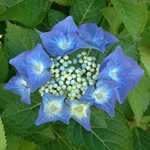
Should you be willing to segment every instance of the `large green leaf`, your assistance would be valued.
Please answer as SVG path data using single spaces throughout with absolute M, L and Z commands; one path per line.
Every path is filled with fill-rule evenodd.
M 0 45 L 0 82 L 5 81 L 5 80 L 7 77 L 9 68 L 8 67 L 8 61 L 5 53 L 1 47 Z
M 25 28 L 9 23 L 8 22 L 7 27 L 5 38 L 4 45 L 6 50 L 7 50 L 9 58 L 11 58 L 24 51 L 27 50 L 31 49 L 40 41 L 38 33 L 35 33 L 37 32 L 31 29 Z
M 0 4 L 4 6 L 9 7 L 13 6 L 25 0 L 0 0 Z
M 147 8 L 145 4 L 142 0 L 140 1 L 134 0 L 136 1 L 126 0 L 112 0 L 112 2 L 116 10 L 116 11 L 120 16 L 120 17 L 122 20 L 127 29 L 132 36 L 132 37 L 137 38 L 138 38 L 138 37 L 143 31 L 147 21 Z
M 78 123 L 73 122 L 67 127 L 67 131 L 66 131 L 68 140 L 65 140 L 72 142 L 75 146 L 79 146 L 86 150 L 133 150 L 132 145 L 132 136 L 130 130 L 124 117 L 123 114 L 119 113 L 118 112 L 114 118 L 112 118 L 112 119 L 106 116 L 105 116 L 99 112 L 94 112 L 94 113 L 92 116 L 92 117 L 96 115 L 95 119 L 96 119 L 94 124 L 92 119 L 93 128 L 91 132 L 89 132 L 85 131 L 82 127 L 77 124 Z
M 110 26 L 110 31 L 115 34 L 117 34 L 119 30 L 120 26 L 122 22 L 120 17 L 118 15 L 116 11 L 113 7 L 107 7 L 103 9 L 102 12 L 104 16 L 108 22 Z
M 141 129 L 134 128 L 136 129 L 133 130 L 134 134 L 134 146 L 135 150 L 149 150 L 150 148 L 150 131 L 146 130 L 148 131 L 144 131 Z
M 144 76 L 141 80 L 140 82 L 134 90 L 129 94 L 128 99 L 133 112 L 138 125 L 139 126 L 140 126 L 140 122 L 144 113 L 146 110 L 150 102 L 150 79 L 148 77 Z
M 6 148 L 6 140 L 4 128 L 1 118 L 0 119 L 0 150 L 5 150 Z
M 50 27 L 54 26 L 55 24 L 62 20 L 66 17 L 66 15 L 59 11 L 53 9 L 49 9 L 48 14 L 48 23 Z
M 101 18 L 101 14 L 100 12 L 103 7 L 105 7 L 106 3 L 106 1 L 104 0 L 74 0 L 72 6 L 71 4 L 71 8 L 70 15 L 74 17 L 75 21 L 79 24 L 87 22 L 92 22 L 99 23 L 99 22 Z
M 0 15 L 4 13 L 6 10 L 6 6 L 4 6 L 0 1 Z
M 19 0 L 21 1 L 17 3 L 16 2 L 14 6 L 8 8 L 4 13 L 0 15 L 0 20 L 4 20 L 8 19 L 12 20 L 17 21 L 25 25 L 30 27 L 34 27 L 39 24 L 40 24 L 43 19 L 45 16 L 46 12 L 48 8 L 48 1 L 46 0 L 22 0 L 24 1 Z
M 141 47 L 139 49 L 140 52 L 141 60 L 150 78 L 150 49 L 149 48 Z
M 73 0 L 50 0 L 53 2 L 57 3 L 61 5 L 70 5 Z
M 37 150 L 37 145 L 32 142 L 30 142 L 20 138 L 21 137 L 18 137 L 10 135 L 9 137 L 8 135 L 7 144 L 8 142 L 7 146 L 7 150 Z

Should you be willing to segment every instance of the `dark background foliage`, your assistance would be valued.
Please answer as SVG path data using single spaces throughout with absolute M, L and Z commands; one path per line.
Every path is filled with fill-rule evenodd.
M 149 106 L 150 98 L 150 0 L 0 0 L 0 117 L 0 150 L 84 150 L 150 150 L 150 104 Z M 34 123 L 38 110 L 38 104 L 40 100 L 38 93 L 33 94 L 33 102 L 32 106 L 27 106 L 21 103 L 19 97 L 3 89 L 4 82 L 5 84 L 16 71 L 8 64 L 9 59 L 26 50 L 33 48 L 40 40 L 37 30 L 43 31 L 47 31 L 55 24 L 69 15 L 73 16 L 78 25 L 89 22 L 96 22 L 97 24 L 118 37 L 123 48 L 126 54 L 134 58 L 144 69 L 146 73 L 138 85 L 129 95 L 126 101 L 122 106 L 117 105 L 116 110 L 116 116 L 111 119 L 103 112 L 92 108 L 92 132 L 86 132 L 83 128 L 73 121 L 67 126 L 59 122 L 47 124 L 37 128 Z M 109 52 L 109 50 L 99 57 L 100 62 Z

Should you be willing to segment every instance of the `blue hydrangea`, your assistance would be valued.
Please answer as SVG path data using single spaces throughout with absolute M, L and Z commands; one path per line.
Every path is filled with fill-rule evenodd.
M 46 48 L 50 55 L 55 56 L 63 56 L 70 53 L 74 51 L 80 47 L 78 44 L 78 40 L 79 40 L 77 33 L 78 29 L 75 23 L 74 22 L 73 18 L 70 16 L 61 21 L 53 27 L 51 31 L 45 33 L 41 33 L 40 36 L 44 46 Z
M 106 48 L 112 44 L 113 44 L 119 41 L 118 40 L 115 36 L 114 36 L 111 34 L 105 31 L 101 28 L 99 27 L 94 23 L 89 23 L 85 24 L 82 24 L 79 28 L 79 36 L 82 41 L 82 44 L 81 44 L 83 48 L 91 48 L 96 49 L 101 52 L 104 52 Z
M 115 89 L 116 91 L 116 87 L 114 83 L 106 80 L 98 80 L 95 87 L 93 86 L 89 87 L 86 91 L 84 95 L 82 96 L 81 101 L 87 102 L 96 107 L 103 110 L 108 113 L 111 117 L 113 117 L 115 113 L 116 94 Z
M 52 64 L 52 63 L 49 57 L 46 52 L 45 52 L 40 44 L 38 44 L 35 48 L 30 51 L 24 52 L 24 53 L 17 56 L 11 60 L 10 59 L 10 64 L 11 64 L 16 68 L 18 72 L 27 78 L 29 83 L 31 86 L 32 90 L 36 90 L 43 85 L 49 80 L 51 76 L 48 70 Z
M 132 58 L 130 58 L 124 54 L 122 49 L 121 47 L 117 47 L 116 50 L 107 57 L 104 59 L 100 72 L 99 78 L 102 79 L 108 80 L 112 80 L 116 83 L 117 89 L 117 97 L 120 103 L 123 103 L 128 94 L 137 84 L 142 76 L 143 76 L 144 72 Z
M 44 94 L 44 96 L 42 98 L 42 103 L 40 107 L 39 114 L 39 115 L 36 121 L 36 125 L 40 125 L 48 122 L 59 121 L 61 121 L 67 124 L 69 123 L 70 115 L 69 110 L 64 101 L 65 97 L 63 96 L 56 96 L 48 94 Z
M 90 105 L 89 103 L 85 103 L 77 100 L 73 101 L 68 101 L 69 109 L 70 114 L 72 118 L 85 128 L 87 130 L 91 130 L 90 119 Z
M 74 22 L 72 17 L 70 16 L 59 22 L 52 28 L 52 30 L 43 34 L 41 31 L 40 35 L 43 45 L 39 44 L 31 50 L 28 50 L 17 56 L 9 61 L 11 65 L 15 67 L 17 72 L 17 75 L 11 78 L 9 82 L 5 84 L 5 89 L 9 90 L 21 96 L 22 101 L 27 104 L 31 104 L 30 94 L 38 90 L 42 98 L 38 116 L 35 124 L 38 126 L 45 123 L 59 121 L 60 121 L 68 125 L 71 118 L 77 122 L 88 131 L 91 131 L 90 116 L 91 106 L 95 106 L 95 108 L 101 109 L 107 113 L 112 118 L 115 114 L 115 107 L 117 100 L 121 103 L 123 103 L 129 93 L 138 83 L 144 72 L 133 59 L 125 55 L 121 47 L 117 47 L 112 53 L 103 60 L 102 64 L 99 64 L 97 60 L 98 58 L 87 52 L 86 48 L 91 49 L 96 49 L 100 52 L 104 52 L 108 46 L 117 42 L 117 38 L 96 25 L 97 24 L 91 23 L 83 24 L 78 28 Z M 68 55 L 80 48 L 80 54 Z
M 21 96 L 22 103 L 23 102 L 27 104 L 31 104 L 30 94 L 31 92 L 31 88 L 27 80 L 22 76 L 18 74 L 17 75 L 11 78 L 9 82 L 5 85 L 5 89 L 12 91 L 18 95 Z

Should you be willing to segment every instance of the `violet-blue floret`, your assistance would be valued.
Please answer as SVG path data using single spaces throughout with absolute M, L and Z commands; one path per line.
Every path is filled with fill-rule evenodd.
M 55 56 L 63 56 L 67 54 L 69 54 L 79 48 L 80 48 L 80 45 L 78 45 L 78 40 L 79 40 L 77 32 L 78 32 L 78 29 L 75 23 L 74 22 L 73 18 L 70 16 L 61 21 L 54 26 L 51 31 L 43 33 L 40 34 L 41 39 L 44 46 L 47 50 L 50 55 Z
M 85 24 L 82 24 L 79 28 L 79 36 L 81 40 L 82 41 L 80 41 L 83 48 L 91 48 L 96 49 L 101 52 L 104 52 L 106 48 L 112 44 L 119 42 L 118 41 L 118 39 L 116 37 L 100 28 L 94 23 L 89 23 Z
M 69 122 L 70 116 L 69 110 L 66 104 L 65 103 L 65 97 L 63 96 L 56 96 L 48 94 L 44 94 L 42 98 L 42 103 L 40 107 L 39 114 L 39 115 L 36 121 L 36 125 L 40 125 L 48 122 L 59 121 L 61 121 L 65 123 L 66 124 L 70 123 Z
M 41 32 L 40 35 L 42 44 L 37 44 L 35 48 L 26 51 L 10 60 L 9 63 L 16 68 L 17 75 L 11 78 L 9 82 L 5 84 L 5 89 L 9 90 L 21 96 L 22 101 L 27 104 L 31 104 L 30 94 L 38 90 L 42 98 L 39 111 L 38 116 L 35 122 L 37 126 L 50 122 L 60 121 L 68 125 L 71 118 L 77 122 L 88 131 L 91 131 L 90 116 L 91 106 L 105 111 L 112 118 L 115 114 L 115 107 L 117 100 L 121 103 L 123 103 L 129 93 L 137 84 L 144 73 L 143 69 L 131 58 L 125 55 L 121 47 L 117 47 L 110 55 L 105 58 L 100 65 L 97 61 L 97 57 L 91 53 L 95 48 L 99 54 L 103 52 L 112 44 L 117 44 L 118 40 L 116 37 L 99 27 L 94 23 L 81 24 L 78 28 L 71 16 L 69 16 L 55 25 L 49 32 Z M 79 53 L 73 53 L 79 49 Z
M 39 43 L 36 47 L 29 51 L 29 50 L 21 54 L 10 60 L 10 64 L 12 64 L 20 74 L 26 78 L 27 78 L 32 90 L 34 91 L 41 87 L 43 85 L 49 80 L 51 76 L 48 70 L 52 64 L 52 63 L 49 57 L 46 52 L 45 52 L 40 44 Z
M 144 73 L 143 69 L 137 64 L 137 62 L 125 55 L 122 48 L 121 47 L 117 47 L 114 51 L 114 52 L 109 55 L 109 56 L 105 58 L 102 64 L 102 67 L 103 69 L 100 70 L 99 78 L 102 79 L 108 80 L 112 80 L 116 83 L 117 87 L 118 102 L 123 103 L 128 94 L 137 84 Z M 103 67 L 104 64 L 105 67 Z
M 115 86 L 114 82 L 105 80 L 97 80 L 97 82 L 95 86 L 92 86 L 86 89 L 85 94 L 81 97 L 81 101 L 87 102 L 96 107 L 103 110 L 108 113 L 109 116 L 112 117 L 115 115 L 115 111 L 116 97 L 116 84 Z
M 22 76 L 18 74 L 16 76 L 12 77 L 8 83 L 6 84 L 5 85 L 5 89 L 8 90 L 9 90 L 20 96 L 21 96 L 22 103 L 23 102 L 27 104 L 31 104 L 31 102 L 30 95 L 32 91 L 30 86 L 27 80 L 27 79 Z

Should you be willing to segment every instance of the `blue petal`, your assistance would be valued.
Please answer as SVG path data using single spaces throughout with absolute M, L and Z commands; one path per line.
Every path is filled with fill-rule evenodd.
M 5 85 L 5 89 L 12 91 L 18 95 L 21 96 L 21 100 L 25 103 L 27 104 L 31 104 L 30 94 L 31 90 L 30 86 L 29 86 L 28 82 L 24 77 L 20 75 L 15 75 L 17 76 L 12 77 L 8 83 L 6 84 Z
M 73 32 L 77 32 L 77 27 L 72 17 L 70 16 L 67 17 L 63 20 L 59 22 L 54 26 L 52 30 L 56 30 L 60 32 L 62 32 L 67 35 L 69 33 Z
M 80 26 L 79 31 L 79 35 L 82 40 L 85 43 L 83 44 L 82 42 L 82 47 L 85 48 L 91 48 L 99 50 L 101 52 L 103 52 L 108 46 L 117 42 L 118 40 L 117 38 L 109 33 L 104 31 L 102 28 L 98 28 L 98 26 L 96 24 L 92 23 L 87 23 L 89 24 L 84 24 Z
M 25 64 L 25 60 L 26 56 L 29 52 L 30 51 L 26 51 L 22 53 L 9 61 L 10 64 L 14 66 L 19 73 L 25 75 L 26 77 Z
M 53 56 L 62 56 L 70 53 L 74 51 L 79 48 L 78 47 L 77 45 L 78 43 L 78 37 L 76 33 L 69 33 L 65 35 L 64 33 L 59 31 L 53 30 L 52 31 L 44 33 L 41 33 L 40 36 L 44 46 L 50 55 L 51 54 Z
M 26 65 L 24 69 L 26 70 L 28 80 L 31 86 L 34 91 L 43 85 L 49 80 L 51 76 L 48 70 L 52 64 L 51 60 L 50 59 L 46 53 L 41 46 L 41 45 L 38 44 L 31 52 L 26 55 Z
M 87 103 L 86 103 L 79 101 L 76 100 L 72 101 L 68 101 L 69 106 L 70 110 L 71 117 L 81 125 L 87 130 L 89 131 L 91 130 L 90 119 L 90 105 Z
M 116 82 L 117 88 L 118 101 L 121 103 L 123 103 L 128 94 L 137 84 L 144 73 L 143 69 L 139 67 L 137 63 L 135 61 L 124 54 L 122 49 L 121 47 L 117 47 L 115 51 L 107 57 L 106 57 L 101 66 L 99 78 L 101 79 L 110 80 L 114 80 L 112 81 Z M 116 72 L 113 72 L 113 70 L 116 70 Z
M 66 124 L 68 124 L 69 123 L 70 115 L 68 108 L 65 104 L 64 101 L 64 97 L 62 96 L 56 96 L 48 94 L 43 94 L 45 95 L 41 98 L 43 99 L 41 106 L 40 105 L 39 115 L 36 121 L 36 125 L 40 125 L 48 122 L 61 121 L 65 123 Z M 58 110 L 60 111 L 57 111 Z
M 116 84 L 115 86 L 114 82 L 105 80 L 98 80 L 95 88 L 93 87 L 89 87 L 82 98 L 81 97 L 81 101 L 88 102 L 93 105 L 97 107 L 98 108 L 103 110 L 109 114 L 109 116 L 113 117 L 115 113 L 115 109 L 116 97 L 117 99 L 115 90 L 116 88 Z M 106 93 L 106 96 L 103 98 L 98 100 L 94 95 L 95 92 L 99 90 L 102 91 L 106 92 L 104 94 Z

